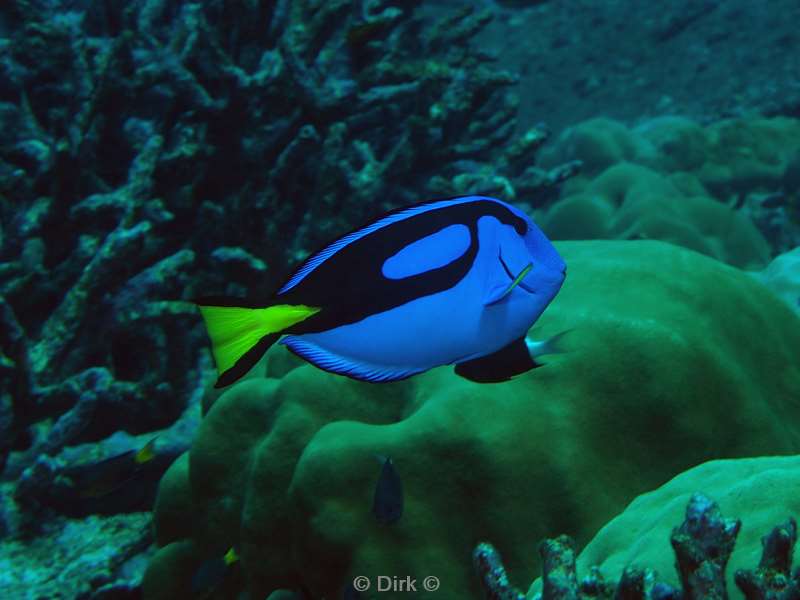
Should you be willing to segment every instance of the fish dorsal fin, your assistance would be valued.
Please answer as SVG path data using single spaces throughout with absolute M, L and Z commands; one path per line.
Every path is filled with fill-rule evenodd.
M 385 215 L 359 229 L 354 231 L 339 238 L 321 250 L 310 256 L 305 262 L 301 264 L 290 278 L 276 294 L 281 295 L 294 287 L 322 263 L 344 247 L 382 228 L 425 212 L 456 205 L 479 201 L 487 201 L 500 202 L 495 199 L 483 196 L 463 196 L 459 197 L 430 201 L 396 210 Z

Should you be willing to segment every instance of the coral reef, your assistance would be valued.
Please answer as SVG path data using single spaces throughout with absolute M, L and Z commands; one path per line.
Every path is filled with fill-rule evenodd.
M 797 452 L 800 447 L 796 399 L 800 394 L 796 350 L 800 345 L 800 319 L 781 301 L 749 275 L 688 250 L 657 242 L 593 242 L 557 243 L 571 270 L 564 287 L 540 321 L 542 337 L 573 327 L 565 339 L 568 353 L 547 357 L 546 365 L 508 383 L 481 386 L 456 378 L 449 369 L 439 369 L 407 381 L 377 386 L 351 381 L 302 365 L 279 377 L 262 375 L 281 359 L 280 347 L 270 351 L 265 369 L 223 392 L 210 406 L 190 452 L 173 464 L 161 483 L 155 513 L 157 552 L 144 578 L 143 589 L 146 599 L 181 597 L 201 562 L 234 546 L 241 555 L 242 589 L 259 598 L 277 589 L 305 589 L 315 596 L 337 596 L 356 575 L 371 577 L 386 573 L 419 578 L 434 573 L 452 598 L 478 593 L 469 556 L 479 540 L 492 540 L 505 559 L 510 581 L 531 581 L 537 564 L 531 560 L 531 541 L 562 530 L 583 544 L 636 495 L 664 483 L 678 472 L 711 458 Z M 379 524 L 370 511 L 379 468 L 373 455 L 390 456 L 406 490 L 403 517 L 391 526 Z
M 515 77 L 498 68 L 490 55 L 461 44 L 487 24 L 492 15 L 467 9 L 431 24 L 414 12 L 419 2 L 405 2 L 399 8 L 382 1 L 241 3 L 149 0 L 131 3 L 49 3 L 19 0 L 0 7 L 4 52 L 0 88 L 0 434 L 0 466 L 14 452 L 6 478 L 32 468 L 19 497 L 29 499 L 45 489 L 41 482 L 58 470 L 58 454 L 68 447 L 104 439 L 120 429 L 135 435 L 164 428 L 176 420 L 203 384 L 208 364 L 204 333 L 187 298 L 211 292 L 264 297 L 300 256 L 357 221 L 400 203 L 466 188 L 504 191 L 506 197 L 539 192 L 545 196 L 577 167 L 572 163 L 545 170 L 533 167 L 535 153 L 545 136 L 542 127 L 516 136 Z
M 109 516 L 91 516 L 78 520 L 58 518 L 50 522 L 47 533 L 35 539 L 7 540 L 0 544 L 0 596 L 6 599 L 29 598 L 107 600 L 114 598 L 125 600 L 136 598 L 142 573 L 150 554 L 148 547 L 152 544 L 151 513 L 129 513 Z
M 627 508 L 605 525 L 583 549 L 576 559 L 578 573 L 587 573 L 595 567 L 610 581 L 618 581 L 629 567 L 652 569 L 663 584 L 686 592 L 698 586 L 697 576 L 714 578 L 709 585 L 718 590 L 727 589 L 731 597 L 737 597 L 739 588 L 749 597 L 763 597 L 754 590 L 772 585 L 785 586 L 788 599 L 791 586 L 790 571 L 792 540 L 796 535 L 794 521 L 785 519 L 800 515 L 800 459 L 796 456 L 768 456 L 762 457 L 710 461 L 681 473 L 662 486 L 634 499 Z M 742 522 L 741 529 L 716 517 L 720 511 L 727 515 L 736 515 Z M 716 562 L 693 575 L 701 563 L 695 557 L 696 553 Z M 687 521 L 681 529 L 670 530 L 680 520 L 687 502 L 692 510 L 686 513 Z M 698 489 L 716 499 L 715 503 L 694 498 Z M 529 597 L 543 590 L 541 580 L 530 587 Z M 704 546 L 692 545 L 699 527 Z M 710 517 L 688 519 L 692 512 Z M 679 572 L 673 568 L 677 556 Z M 764 535 L 781 522 L 768 537 Z M 716 532 L 714 545 L 710 536 Z M 692 597 L 703 597 L 699 591 Z
M 16 475 L 16 486 L 13 491 L 13 497 L 19 507 L 15 530 L 26 535 L 46 526 L 45 515 L 49 512 L 72 517 L 78 517 L 93 514 L 104 515 L 151 509 L 157 484 L 171 463 L 189 447 L 197 429 L 201 416 L 200 395 L 196 394 L 178 421 L 166 429 L 136 436 L 120 431 L 99 442 L 67 446 L 53 456 L 46 453 L 36 455 L 31 466 L 24 468 L 35 448 L 24 455 L 14 456 L 9 462 L 7 474 Z M 149 442 L 153 445 L 154 458 L 145 464 L 129 472 L 102 474 L 102 464 L 114 457 L 139 450 Z M 91 489 L 99 485 L 108 489 Z
M 704 127 L 685 118 L 663 117 L 646 122 L 632 129 L 609 119 L 595 118 L 569 128 L 540 153 L 541 166 L 558 165 L 567 156 L 582 161 L 582 172 L 564 186 L 560 199 L 538 215 L 545 232 L 557 239 L 659 239 L 687 247 L 740 267 L 762 269 L 772 253 L 782 253 L 800 244 L 800 220 L 798 213 L 797 157 L 800 153 L 800 120 L 785 118 L 745 118 L 721 121 Z
M 480 543 L 473 552 L 473 562 L 488 600 L 523 600 L 525 595 L 512 587 L 496 549 L 488 543 Z
M 540 220 L 543 228 L 553 239 L 657 239 L 688 248 L 740 267 L 761 267 L 767 262 L 770 252 L 768 244 L 753 223 L 740 213 L 708 196 L 701 187 L 687 189 L 678 181 L 672 180 L 646 167 L 627 163 L 622 163 L 608 168 L 578 192 L 569 195 L 552 205 Z
M 497 25 L 493 2 L 438 14 L 418 0 L 134 1 L 11 0 L 0 8 L 0 346 L 0 597 L 15 597 L 23 587 L 39 597 L 135 598 L 151 539 L 147 514 L 159 479 L 154 556 L 143 588 L 146 597 L 188 597 L 196 570 L 236 547 L 242 560 L 222 595 L 293 590 L 338 596 L 354 574 L 435 569 L 454 598 L 478 591 L 467 556 L 479 539 L 493 539 L 507 558 L 511 580 L 530 576 L 529 536 L 564 530 L 583 543 L 634 495 L 707 458 L 798 451 L 797 408 L 787 398 L 799 397 L 797 305 L 790 311 L 751 278 L 688 252 L 651 242 L 566 244 L 571 278 L 541 327 L 550 334 L 572 327 L 573 352 L 549 359 L 547 367 L 503 386 L 477 387 L 442 371 L 378 390 L 317 371 L 276 350 L 248 378 L 224 393 L 208 392 L 210 362 L 204 333 L 188 298 L 208 294 L 264 296 L 314 247 L 388 208 L 441 195 L 483 192 L 539 210 L 549 230 L 566 238 L 664 239 L 742 267 L 762 267 L 773 254 L 798 245 L 800 147 L 796 120 L 737 119 L 708 126 L 677 118 L 656 119 L 633 129 L 605 119 L 577 125 L 544 151 L 548 127 L 519 117 L 519 77 L 480 38 Z M 393 459 L 407 495 L 403 518 L 388 526 L 369 515 L 377 452 Z M 663 45 L 707 17 L 695 7 L 682 17 L 666 9 L 644 34 Z M 496 598 L 515 597 L 495 550 L 486 546 L 475 557 Z M 97 487 L 82 480 L 153 443 L 155 458 Z M 792 305 L 796 278 L 787 254 L 759 276 Z M 775 586 L 789 562 L 764 559 L 760 569 L 736 579 L 753 591 Z M 588 96 L 605 87 L 595 76 L 579 76 L 571 85 Z M 766 545 L 786 549 L 796 534 L 788 523 Z M 542 555 L 545 564 L 574 551 L 564 542 Z M 623 575 L 631 588 L 649 585 L 649 573 Z M 561 560 L 561 584 L 570 579 Z
M 535 600 L 573 600 L 593 598 L 610 599 L 650 600 L 727 598 L 726 569 L 742 525 L 741 521 L 723 518 L 717 504 L 703 494 L 695 493 L 689 499 L 682 524 L 673 529 L 669 539 L 675 554 L 675 564 L 681 584 L 677 587 L 658 581 L 658 574 L 652 569 L 629 564 L 625 566 L 616 585 L 606 581 L 598 567 L 590 567 L 588 576 L 578 581 L 573 541 L 567 536 L 541 542 L 540 549 L 543 559 L 543 574 L 541 586 L 534 584 L 526 597 Z M 757 569 L 736 570 L 735 583 L 748 600 L 771 598 L 788 600 L 800 596 L 800 569 L 791 574 L 792 553 L 797 539 L 797 525 L 792 517 L 787 522 L 772 529 L 770 533 L 761 538 L 762 552 Z M 474 552 L 491 556 L 494 575 L 491 579 L 481 578 L 487 599 L 525 597 L 506 582 L 504 567 L 493 546 L 482 542 Z M 479 575 L 483 574 L 482 564 L 475 564 Z M 506 585 L 498 587 L 495 581 L 503 581 Z

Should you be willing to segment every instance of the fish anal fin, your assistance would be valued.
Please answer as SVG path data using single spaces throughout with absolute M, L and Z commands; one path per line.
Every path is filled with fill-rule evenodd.
M 324 370 L 334 373 L 344 375 L 357 380 L 373 382 L 386 382 L 402 380 L 425 370 L 421 368 L 417 369 L 371 365 L 349 359 L 326 350 L 301 336 L 287 335 L 280 342 L 296 355 Z

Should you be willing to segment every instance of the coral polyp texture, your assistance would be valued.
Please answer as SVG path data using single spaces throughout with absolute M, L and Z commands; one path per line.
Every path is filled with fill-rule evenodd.
M 473 548 L 487 539 L 500 551 L 511 582 L 532 581 L 541 568 L 534 559 L 537 541 L 558 533 L 569 534 L 581 546 L 637 495 L 662 485 L 676 474 L 709 459 L 794 453 L 800 449 L 800 369 L 795 358 L 800 344 L 800 319 L 775 295 L 750 275 L 689 250 L 656 241 L 557 243 L 570 268 L 569 278 L 532 335 L 545 337 L 568 328 L 566 353 L 545 358 L 546 365 L 504 384 L 480 385 L 458 379 L 444 368 L 404 382 L 378 386 L 346 380 L 304 365 L 281 377 L 264 377 L 264 370 L 223 392 L 209 408 L 190 452 L 171 466 L 162 482 L 154 514 L 159 547 L 142 584 L 147 599 L 181 597 L 203 561 L 235 547 L 241 556 L 241 576 L 226 583 L 257 598 L 279 589 L 304 589 L 316 597 L 337 597 L 357 574 L 371 578 L 394 573 L 419 579 L 435 574 L 449 597 L 478 597 L 480 587 L 472 565 Z M 391 458 L 406 491 L 402 519 L 390 525 L 379 523 L 370 510 L 380 466 L 375 454 Z M 272 350 L 267 363 L 284 360 Z

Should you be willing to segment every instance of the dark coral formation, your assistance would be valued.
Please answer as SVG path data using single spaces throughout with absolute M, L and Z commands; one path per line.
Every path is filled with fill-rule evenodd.
M 685 521 L 673 531 L 670 540 L 676 556 L 684 597 L 689 598 L 723 598 L 727 596 L 724 573 L 741 525 L 739 520 L 724 519 L 716 503 L 700 494 L 694 494 L 687 507 Z
M 522 600 L 526 597 L 511 585 L 497 550 L 490 543 L 479 543 L 473 552 L 473 563 L 476 571 L 481 581 L 482 586 L 486 593 L 487 600 Z
M 735 574 L 735 582 L 748 598 L 778 600 L 787 600 L 800 598 L 800 566 L 791 574 L 792 556 L 797 539 L 797 525 L 794 518 L 789 518 L 785 523 L 776 527 L 766 536 L 761 539 L 763 548 L 762 557 L 757 568 L 750 570 L 738 570 Z
M 728 598 L 724 571 L 732 553 L 741 525 L 741 521 L 723 518 L 716 502 L 697 492 L 689 501 L 683 523 L 673 530 L 670 540 L 676 556 L 676 565 L 681 581 L 681 590 L 657 581 L 657 574 L 650 568 L 626 567 L 617 585 L 606 582 L 596 567 L 579 583 L 576 572 L 575 542 L 567 536 L 544 540 L 539 547 L 543 568 L 542 600 L 614 599 L 619 600 L 703 600 Z M 762 539 L 763 552 L 758 567 L 752 570 L 740 570 L 735 573 L 736 584 L 748 600 L 786 600 L 800 598 L 800 567 L 791 573 L 792 554 L 797 538 L 796 520 L 789 518 L 787 522 L 776 527 Z M 510 585 L 498 553 L 489 543 L 480 543 L 475 550 L 475 567 L 487 599 L 511 599 L 525 596 Z
M 17 0 L 0 9 L 6 54 L 0 63 L 0 223 L 0 465 L 10 449 L 32 448 L 12 471 L 15 475 L 42 455 L 55 456 L 66 446 L 104 438 L 120 428 L 137 434 L 173 423 L 202 382 L 204 338 L 187 298 L 209 293 L 265 296 L 304 252 L 381 210 L 430 195 L 471 191 L 498 192 L 511 199 L 543 194 L 575 170 L 575 163 L 545 171 L 532 167 L 534 154 L 546 135 L 541 127 L 515 138 L 517 102 L 512 92 L 515 77 L 497 67 L 490 55 L 463 44 L 491 20 L 491 14 L 468 9 L 431 24 L 416 14 L 417 1 L 394 6 L 382 0 L 229 3 L 149 0 L 127 3 L 48 2 Z

